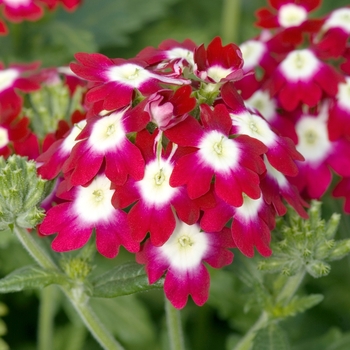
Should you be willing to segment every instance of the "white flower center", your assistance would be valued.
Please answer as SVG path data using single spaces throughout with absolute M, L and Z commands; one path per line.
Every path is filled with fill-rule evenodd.
M 232 120 L 232 124 L 238 127 L 238 134 L 244 134 L 259 140 L 267 146 L 274 144 L 276 139 L 276 134 L 271 130 L 269 125 L 264 119 L 259 116 L 250 113 L 247 111 L 240 114 L 230 114 Z
M 332 12 L 328 19 L 325 22 L 323 28 L 325 30 L 327 30 L 331 28 L 340 28 L 344 30 L 347 34 L 350 34 L 350 8 L 341 8 Z
M 291 81 L 306 80 L 314 76 L 314 75 L 318 70 L 320 66 L 320 63 L 316 57 L 311 51 L 307 49 L 297 50 L 290 52 L 281 64 L 280 67 L 283 73 L 287 79 Z
M 240 50 L 241 48 L 242 55 L 244 62 L 244 68 L 245 70 L 249 70 L 254 68 L 259 65 L 259 61 L 260 62 L 262 57 L 266 51 L 266 48 L 264 43 L 256 40 L 248 40 L 240 45 Z
M 224 68 L 220 66 L 215 65 L 208 68 L 207 75 L 217 83 L 228 76 L 233 71 L 230 69 Z
M 178 189 L 171 187 L 169 183 L 169 179 L 174 167 L 165 160 L 161 159 L 159 163 L 157 158 L 146 164 L 144 177 L 141 181 L 137 182 L 138 187 L 141 193 L 141 195 L 144 201 L 151 206 L 163 205 L 170 202 L 170 201 L 178 191 Z
M 311 162 L 320 162 L 326 158 L 331 148 L 331 143 L 328 138 L 327 124 L 323 114 L 319 114 L 321 115 L 317 117 L 309 116 L 304 116 L 297 122 L 296 126 L 296 130 L 298 137 L 298 143 L 296 147 L 299 152 L 303 155 L 306 161 Z
M 272 99 L 267 91 L 257 90 L 250 98 L 245 101 L 245 103 L 247 106 L 260 112 L 260 113 L 266 120 L 271 121 L 273 120 L 276 115 L 276 104 L 274 100 Z
M 22 6 L 27 6 L 33 1 L 31 0 L 3 0 L 3 4 L 4 3 L 10 7 L 15 8 Z
M 142 67 L 135 64 L 128 63 L 123 65 L 113 67 L 109 69 L 107 73 L 107 77 L 109 81 L 114 81 L 119 82 L 132 87 L 137 88 L 152 77 L 151 73 Z
M 241 207 L 236 208 L 236 212 L 235 216 L 237 216 L 240 218 L 246 220 L 244 221 L 249 221 L 257 216 L 260 209 L 263 203 L 263 201 L 262 197 L 256 200 L 251 198 L 244 194 L 243 195 L 243 203 Z
M 110 189 L 111 183 L 105 175 L 99 175 L 92 181 L 90 185 L 86 187 L 78 186 L 77 196 L 74 202 L 74 211 L 78 214 L 80 219 L 87 223 L 97 223 L 103 221 L 107 221 L 111 215 L 116 209 L 112 205 L 111 201 L 114 191 Z
M 349 112 L 350 112 L 350 77 L 346 77 L 345 79 L 346 81 L 339 84 L 338 88 L 338 92 L 337 96 L 338 100 L 338 104 Z
M 9 142 L 9 137 L 7 129 L 0 126 L 0 149 L 6 146 Z
M 286 4 L 280 7 L 278 14 L 278 21 L 281 26 L 285 28 L 302 25 L 301 24 L 307 19 L 307 12 L 305 8 L 301 6 L 300 6 L 290 3 L 291 4 Z
M 9 69 L 3 70 L 1 71 L 0 69 L 0 92 L 1 92 L 12 86 L 15 81 L 18 77 L 19 76 L 19 72 L 16 70 L 11 68 Z
M 172 267 L 184 271 L 197 267 L 201 262 L 209 246 L 208 236 L 203 232 L 200 231 L 200 227 L 196 224 L 192 225 L 188 225 L 182 222 L 177 222 L 176 228 L 169 239 L 163 246 L 159 248 L 163 256 L 166 257 Z
M 191 66 L 194 66 L 194 56 L 192 51 L 182 48 L 175 48 L 168 51 L 167 52 L 167 57 L 172 60 L 173 59 L 177 59 L 182 58 L 186 60 Z
M 65 139 L 62 144 L 62 149 L 67 153 L 71 151 L 74 146 L 78 141 L 76 141 L 77 136 L 78 136 L 85 126 L 87 122 L 85 121 L 87 120 L 83 120 L 78 123 L 74 125 L 70 133 Z
M 215 170 L 223 172 L 227 171 L 234 168 L 236 166 L 238 157 L 240 153 L 238 148 L 233 141 L 226 136 L 215 130 L 210 132 L 200 141 L 199 148 L 199 153 L 202 159 L 202 161 L 210 166 Z
M 91 134 L 89 138 L 89 145 L 97 152 L 103 153 L 108 150 L 116 148 L 125 138 L 125 134 L 123 125 L 121 119 L 124 115 L 124 111 L 119 111 L 103 117 L 96 122 L 93 127 Z

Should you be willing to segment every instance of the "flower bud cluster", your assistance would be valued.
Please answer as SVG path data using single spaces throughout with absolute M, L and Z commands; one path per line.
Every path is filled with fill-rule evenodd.
M 16 224 L 20 227 L 28 228 L 32 228 L 42 221 L 44 215 L 44 211 L 38 207 L 41 203 L 48 193 L 50 183 L 46 180 L 40 179 L 37 175 L 35 162 L 27 160 L 16 155 L 12 155 L 6 161 L 0 157 L 0 229 L 3 230 Z
M 346 255 L 350 253 L 350 239 L 338 240 L 333 240 L 340 221 L 340 216 L 334 213 L 326 223 L 321 217 L 321 202 L 312 201 L 309 211 L 309 220 L 303 220 L 291 211 L 288 216 L 288 226 L 285 224 L 277 231 L 281 234 L 277 242 L 272 243 L 273 254 L 272 258 L 261 260 L 259 267 L 261 270 L 271 272 L 280 272 L 286 275 L 294 275 L 303 270 L 316 278 L 327 275 L 330 271 L 329 261 L 341 259 Z

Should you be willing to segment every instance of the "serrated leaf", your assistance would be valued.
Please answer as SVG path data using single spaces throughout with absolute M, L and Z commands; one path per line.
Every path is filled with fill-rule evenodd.
M 278 313 L 280 313 L 276 316 L 282 317 L 280 316 L 284 317 L 295 316 L 296 314 L 304 312 L 309 309 L 320 303 L 324 298 L 324 296 L 320 294 L 311 294 L 311 295 L 300 297 L 296 296 L 285 306 L 281 308 L 278 308 Z
M 56 271 L 48 270 L 34 265 L 30 265 L 16 270 L 0 280 L 0 293 L 18 292 L 25 289 L 42 288 L 51 284 L 67 284 L 68 282 L 66 276 Z
M 289 350 L 290 346 L 289 342 L 285 333 L 277 324 L 270 324 L 264 328 L 259 330 L 256 334 L 253 345 L 252 350 Z
M 127 263 L 116 267 L 99 276 L 92 281 L 94 287 L 93 292 L 93 296 L 96 297 L 112 298 L 120 296 L 127 295 L 143 291 L 162 288 L 163 284 L 163 280 L 162 279 L 153 284 L 149 284 L 147 275 L 143 266 L 133 262 L 131 263 Z

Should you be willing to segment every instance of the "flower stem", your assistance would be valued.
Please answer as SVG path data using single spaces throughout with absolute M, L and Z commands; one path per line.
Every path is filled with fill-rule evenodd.
M 275 300 L 277 304 L 282 303 L 283 305 L 287 305 L 293 297 L 300 286 L 304 278 L 306 273 L 305 269 L 303 269 L 296 274 L 296 275 L 289 277 L 280 292 L 277 296 Z M 265 327 L 271 319 L 270 315 L 264 310 L 256 322 L 234 348 L 234 350 L 247 350 L 251 349 L 256 332 L 260 329 Z
M 50 285 L 41 290 L 40 295 L 39 321 L 38 324 L 38 350 L 42 350 L 53 349 L 53 330 L 54 322 L 55 310 L 57 287 L 54 285 Z
M 240 15 L 241 0 L 224 0 L 223 3 L 222 13 L 222 17 L 221 36 L 224 43 L 237 42 L 238 38 L 238 31 Z
M 106 350 L 123 350 L 123 348 L 114 338 L 110 333 L 102 324 L 93 311 L 87 303 L 88 297 L 82 289 L 80 289 L 80 293 L 78 298 L 74 292 L 75 290 L 64 286 L 60 286 L 63 291 L 71 302 L 75 309 L 77 311 L 84 323 L 101 347 Z M 24 247 L 40 266 L 47 269 L 59 270 L 59 268 L 43 248 L 38 243 L 28 231 L 15 225 L 14 232 Z
M 267 324 L 268 320 L 268 315 L 264 310 L 256 322 L 249 330 L 245 335 L 238 343 L 234 348 L 234 350 L 250 350 L 253 344 L 253 340 L 257 331 L 262 328 Z
M 170 349 L 171 350 L 184 350 L 185 348 L 184 344 L 184 340 L 181 322 L 181 318 L 180 311 L 173 307 L 173 306 L 166 297 L 165 300 L 165 306 L 167 325 Z
M 276 299 L 277 302 L 280 302 L 286 305 L 292 298 L 300 286 L 304 278 L 306 273 L 306 269 L 303 269 L 293 276 L 289 277 L 288 278 L 286 283 L 279 294 Z
M 38 264 L 42 267 L 48 269 L 59 270 L 55 263 L 47 253 L 35 240 L 32 234 L 25 229 L 19 227 L 15 225 L 14 227 L 14 231 L 17 237 L 23 246 Z

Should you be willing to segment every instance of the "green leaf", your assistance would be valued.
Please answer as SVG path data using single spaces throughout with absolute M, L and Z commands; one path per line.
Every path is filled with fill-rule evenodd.
M 309 309 L 320 303 L 324 298 L 324 296 L 320 294 L 311 294 L 311 295 L 300 297 L 296 296 L 285 306 L 281 308 L 278 308 L 279 317 L 282 316 L 282 317 L 295 316 L 296 314 L 304 312 Z
M 18 292 L 25 289 L 42 288 L 48 285 L 53 284 L 67 284 L 68 282 L 67 278 L 62 274 L 58 272 L 45 269 L 35 265 L 30 265 L 16 270 L 0 280 L 0 293 Z
M 112 298 L 120 296 L 127 295 L 143 291 L 162 288 L 163 284 L 163 278 L 150 286 L 148 279 L 143 266 L 136 263 L 130 262 L 116 267 L 99 276 L 92 281 L 94 287 L 93 296 L 96 297 Z
M 256 334 L 253 345 L 252 350 L 286 350 L 290 349 L 289 342 L 285 333 L 277 324 L 270 324 L 264 328 L 259 330 Z
M 106 327 L 124 344 L 127 349 L 133 349 L 152 350 L 157 349 L 157 343 L 155 327 L 148 312 L 148 306 L 144 304 L 136 298 L 136 294 L 112 299 L 90 298 L 90 304 L 96 314 Z

